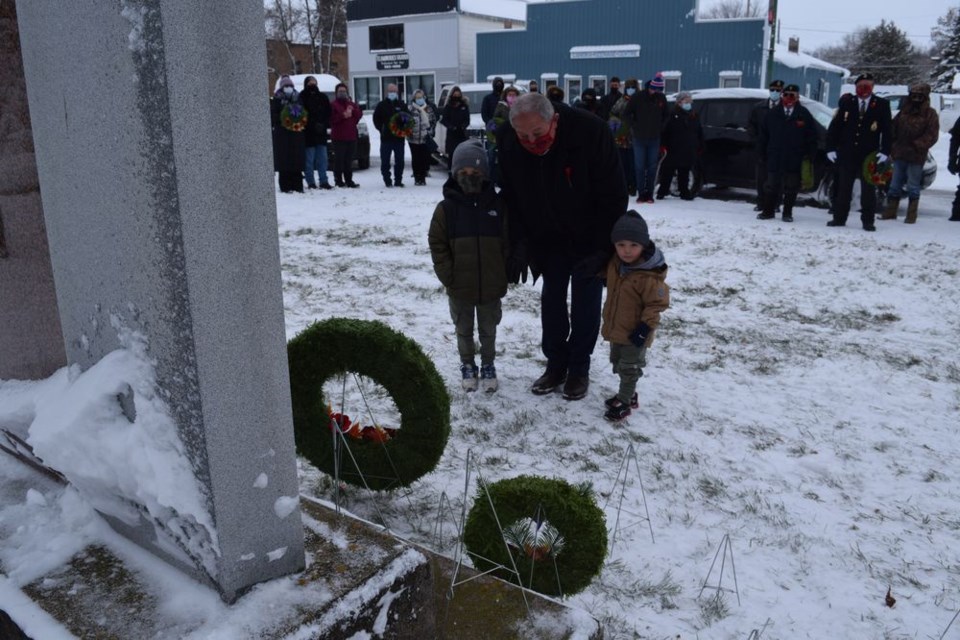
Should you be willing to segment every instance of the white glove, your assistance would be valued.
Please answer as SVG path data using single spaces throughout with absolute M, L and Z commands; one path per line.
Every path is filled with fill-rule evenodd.
M 888 161 L 888 157 L 887 155 L 880 152 L 878 152 L 876 156 L 877 162 L 878 164 L 882 164 Z
M 837 153 L 834 151 L 830 151 L 826 153 L 827 160 L 828 159 L 831 163 L 835 163 L 837 158 Z

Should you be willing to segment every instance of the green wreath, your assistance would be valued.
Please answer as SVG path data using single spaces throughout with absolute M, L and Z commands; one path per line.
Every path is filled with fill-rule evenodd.
M 370 378 L 383 386 L 390 395 L 401 415 L 400 428 L 386 441 L 349 440 L 350 450 L 364 476 L 359 474 L 348 453 L 344 451 L 341 457 L 340 478 L 348 483 L 373 489 L 384 490 L 407 486 L 435 468 L 445 448 L 450 432 L 450 401 L 443 381 L 432 362 L 414 341 L 380 322 L 340 318 L 335 318 L 312 324 L 288 343 L 288 355 L 295 436 L 297 451 L 323 472 L 334 475 L 334 454 L 330 415 L 322 388 L 325 382 L 336 375 L 351 372 Z
M 465 524 L 464 541 L 478 571 L 491 571 L 499 565 L 508 569 L 512 567 L 497 521 L 497 516 L 506 533 L 518 524 L 537 520 L 538 507 L 542 507 L 542 515 L 555 531 L 554 536 L 545 536 L 547 544 L 519 545 L 513 535 L 511 549 L 520 577 L 520 585 L 548 595 L 569 595 L 583 590 L 599 572 L 607 552 L 607 534 L 604 514 L 596 504 L 589 488 L 575 487 L 560 479 L 552 479 L 536 476 L 520 476 L 487 485 L 490 501 L 482 488 L 478 492 Z M 516 583 L 517 575 L 501 568 L 493 571 L 498 577 Z M 550 552 L 557 539 L 557 533 L 562 539 L 562 546 L 556 554 Z M 491 499 L 496 510 L 496 517 L 490 507 Z

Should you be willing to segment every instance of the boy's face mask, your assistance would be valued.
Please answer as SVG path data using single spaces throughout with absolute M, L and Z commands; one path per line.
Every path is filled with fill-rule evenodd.
M 479 173 L 468 173 L 461 171 L 456 175 L 456 181 L 464 193 L 473 195 L 478 194 L 482 191 L 484 176 Z

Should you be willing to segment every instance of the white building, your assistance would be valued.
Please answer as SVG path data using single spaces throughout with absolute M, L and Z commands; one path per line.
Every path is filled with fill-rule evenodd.
M 352 92 L 355 99 L 369 109 L 380 100 L 388 83 L 397 83 L 401 98 L 408 99 L 415 89 L 423 89 L 434 102 L 441 84 L 449 82 L 467 83 L 475 81 L 477 33 L 525 27 L 526 3 L 518 0 L 352 0 L 347 5 L 347 36 Z

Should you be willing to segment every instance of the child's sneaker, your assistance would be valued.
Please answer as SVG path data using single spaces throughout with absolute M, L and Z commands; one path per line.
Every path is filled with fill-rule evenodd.
M 463 363 L 460 368 L 460 371 L 462 375 L 462 388 L 468 392 L 476 391 L 478 387 L 478 378 L 477 380 L 478 369 L 474 363 Z
M 492 363 L 487 365 L 482 365 L 480 369 L 480 386 L 484 392 L 491 393 L 496 392 L 498 388 L 498 383 L 495 366 Z
M 607 408 L 612 408 L 621 404 L 616 395 L 604 401 Z M 638 396 L 635 391 L 631 397 L 629 405 L 632 410 L 638 408 Z
M 624 419 L 631 414 L 631 409 L 630 405 L 624 404 L 617 399 L 613 397 L 613 404 L 607 406 L 609 407 L 604 415 L 605 419 L 612 422 L 618 422 Z

